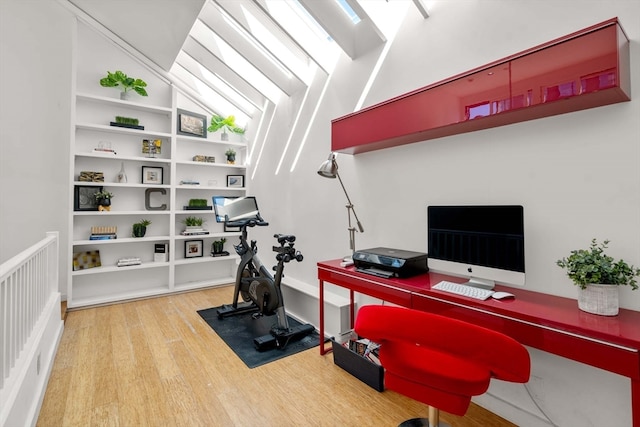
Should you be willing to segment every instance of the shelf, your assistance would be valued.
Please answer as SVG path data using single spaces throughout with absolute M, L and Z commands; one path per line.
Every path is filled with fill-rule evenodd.
M 110 187 L 133 188 L 164 188 L 169 189 L 171 186 L 167 184 L 152 184 L 130 183 L 102 182 L 101 182 L 74 181 L 74 185 L 88 186 L 105 187 Z
M 225 163 L 211 163 L 207 162 L 187 161 L 176 161 L 175 163 L 178 165 L 192 165 L 196 166 L 215 167 L 245 169 L 246 165 L 231 164 Z
M 228 191 L 242 191 L 246 190 L 246 187 L 225 187 L 215 186 L 195 185 L 177 185 L 176 189 L 199 190 L 203 190 Z
M 201 143 L 206 143 L 210 144 L 217 145 L 231 146 L 239 148 L 247 148 L 247 142 L 229 141 L 217 140 L 205 138 L 194 137 L 179 135 L 176 138 L 177 141 L 187 141 Z
M 110 211 L 74 211 L 73 214 L 75 216 L 101 216 L 106 217 L 110 216 L 141 215 L 169 215 L 171 211 L 167 210 L 145 210 L 123 211 L 112 210 Z
M 117 244 L 132 243 L 149 242 L 166 241 L 170 240 L 170 236 L 145 236 L 147 237 L 137 238 L 129 237 L 113 239 L 105 240 L 76 240 L 72 242 L 73 246 L 94 245 Z
M 176 284 L 175 287 L 177 290 L 184 291 L 198 289 L 208 287 L 212 287 L 224 285 L 229 285 L 235 283 L 235 277 L 231 276 L 213 280 L 209 280 L 189 282 Z
M 171 138 L 171 133 L 150 131 L 146 130 L 142 130 L 118 127 L 106 125 L 93 124 L 85 123 L 79 123 L 75 125 L 77 129 L 102 132 L 109 133 L 116 133 L 128 135 L 132 135 L 144 137 L 149 137 L 157 139 L 166 138 Z
M 75 153 L 75 157 L 82 157 L 104 159 L 108 160 L 125 161 L 151 162 L 164 163 L 170 164 L 172 160 L 158 157 L 154 157 L 126 156 L 115 155 L 103 154 L 88 152 L 81 152 L 79 153 Z
M 183 259 L 176 259 L 174 263 L 176 266 L 180 265 L 197 264 L 201 263 L 218 262 L 231 261 L 235 261 L 240 259 L 240 257 L 236 255 L 232 255 L 219 257 L 213 257 L 208 254 L 202 257 Z
M 170 293 L 171 291 L 165 286 L 160 287 L 148 288 L 142 291 L 136 291 L 121 293 L 116 296 L 118 297 L 104 297 L 78 298 L 74 298 L 68 306 L 68 308 L 72 308 L 83 307 L 106 304 L 117 301 L 143 298 Z
M 76 95 L 77 99 L 106 104 L 110 104 L 124 107 L 141 111 L 145 111 L 153 113 L 164 113 L 169 116 L 172 114 L 172 108 L 168 107 L 149 105 L 122 100 L 116 98 L 112 98 L 87 94 L 85 93 L 77 93 Z
M 356 154 L 531 120 L 622 102 L 630 101 L 630 74 L 629 41 L 616 18 L 604 22 L 489 64 L 333 120 L 331 124 L 331 151 Z
M 169 267 L 170 263 L 168 262 L 147 262 L 139 265 L 129 266 L 124 267 L 110 266 L 105 266 L 92 268 L 84 270 L 72 271 L 72 276 L 80 276 L 94 274 L 98 274 L 118 272 L 123 272 L 144 269 L 160 268 L 165 267 Z
M 239 232 L 235 233 L 221 232 L 210 232 L 209 234 L 203 235 L 195 235 L 189 236 L 180 234 L 175 236 L 176 241 L 177 240 L 185 240 L 203 238 L 211 238 L 209 237 L 218 238 L 226 238 L 231 236 L 236 237 L 240 235 L 240 233 Z

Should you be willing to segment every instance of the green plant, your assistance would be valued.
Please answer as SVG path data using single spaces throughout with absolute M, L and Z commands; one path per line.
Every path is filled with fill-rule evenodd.
M 219 240 L 215 240 L 212 244 L 212 252 L 218 254 L 218 253 L 222 253 L 224 249 L 224 243 L 226 242 L 226 238 L 222 238 Z
M 609 240 L 605 240 L 599 245 L 594 237 L 589 248 L 589 249 L 572 250 L 569 256 L 556 261 L 558 266 L 567 270 L 568 277 L 578 286 L 583 290 L 589 284 L 630 285 L 633 290 L 639 289 L 635 277 L 640 275 L 640 270 L 622 260 L 615 261 L 613 258 L 605 254 L 604 251 L 607 247 Z
M 134 226 L 138 226 L 145 227 L 149 226 L 152 222 L 148 220 L 144 219 L 142 219 L 142 220 L 136 223 L 134 223 Z
M 115 196 L 114 195 L 108 191 L 106 191 L 102 190 L 104 191 L 99 191 L 93 194 L 96 200 L 110 199 Z
M 117 71 L 113 73 L 108 71 L 106 76 L 100 80 L 100 85 L 104 87 L 121 87 L 121 91 L 125 92 L 125 93 L 132 90 L 142 96 L 148 96 L 145 88 L 148 84 L 140 79 L 136 79 L 129 77 L 121 71 Z
M 204 222 L 203 218 L 190 216 L 185 218 L 182 222 L 187 226 L 202 226 Z
M 207 206 L 207 200 L 205 199 L 190 199 L 188 203 L 188 206 L 193 207 L 202 207 Z
M 236 151 L 232 148 L 228 148 L 225 153 L 226 156 L 229 157 L 235 157 L 236 153 Z
M 240 134 L 244 134 L 246 129 L 238 127 L 235 123 L 235 116 L 231 115 L 225 118 L 221 116 L 217 115 L 213 115 L 211 119 L 210 126 L 208 127 L 208 131 L 215 132 L 222 128 L 225 132 L 227 130 L 233 133 Z
M 144 237 L 146 233 L 146 227 L 150 225 L 151 221 L 144 219 L 143 219 L 138 222 L 133 224 L 132 231 L 133 238 L 134 237 Z
M 120 116 L 115 116 L 116 123 L 120 123 L 125 124 L 138 126 L 139 124 L 139 119 Z

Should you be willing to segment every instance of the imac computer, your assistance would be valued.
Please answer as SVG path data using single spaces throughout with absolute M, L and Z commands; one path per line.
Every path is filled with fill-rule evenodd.
M 524 286 L 525 279 L 524 232 L 523 206 L 486 205 L 484 206 L 427 206 L 427 230 L 428 264 L 430 269 L 455 276 L 469 278 L 469 285 L 493 290 L 494 283 L 515 286 Z
M 235 221 L 243 219 L 259 219 L 259 211 L 255 197 L 251 196 L 243 197 L 236 197 L 214 196 L 212 198 L 217 222 Z

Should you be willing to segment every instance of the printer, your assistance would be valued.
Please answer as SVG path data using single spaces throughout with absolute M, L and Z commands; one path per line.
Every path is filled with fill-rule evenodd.
M 362 250 L 358 250 L 353 253 L 353 260 L 356 271 L 371 274 L 376 276 L 388 278 L 393 277 L 410 277 L 428 272 L 427 259 L 427 254 L 383 247 Z

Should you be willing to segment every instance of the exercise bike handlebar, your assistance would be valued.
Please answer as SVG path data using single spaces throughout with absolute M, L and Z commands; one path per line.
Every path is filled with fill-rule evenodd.
M 237 220 L 232 221 L 228 221 L 228 217 L 225 218 L 226 225 L 230 227 L 240 227 L 240 228 L 244 227 L 265 226 L 269 226 L 269 222 L 264 221 L 258 214 L 257 217 Z

